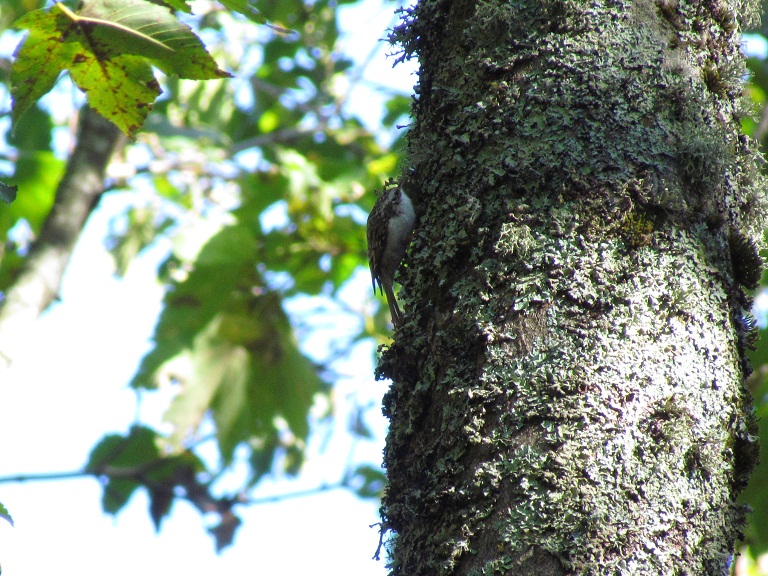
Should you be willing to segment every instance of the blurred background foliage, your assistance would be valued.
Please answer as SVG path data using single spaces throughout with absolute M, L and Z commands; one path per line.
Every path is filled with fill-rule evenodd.
M 364 119 L 349 110 L 348 97 L 361 76 L 366 54 L 354 61 L 341 44 L 337 13 L 349 0 L 268 0 L 249 3 L 269 25 L 260 25 L 214 1 L 194 2 L 193 13 L 179 15 L 203 39 L 210 54 L 233 78 L 200 82 L 158 75 L 163 92 L 138 136 L 121 149 L 109 167 L 106 195 L 127 197 L 123 211 L 113 215 L 110 233 L 103 240 L 114 259 L 116 275 L 125 274 L 139 254 L 162 241 L 170 248 L 156 275 L 167 290 L 151 346 L 130 384 L 141 396 L 159 389 L 173 389 L 162 432 L 141 421 L 123 433 L 106 435 L 92 451 L 85 472 L 100 477 L 104 487 L 103 510 L 117 514 L 138 488 L 148 491 L 151 518 L 158 527 L 176 499 L 185 499 L 204 513 L 216 512 L 220 522 L 211 530 L 218 549 L 230 544 L 239 521 L 235 509 L 249 503 L 248 493 L 264 475 L 299 475 L 311 432 L 329 418 L 349 418 L 349 434 L 371 436 L 362 416 L 336 413 L 333 392 L 334 362 L 362 339 L 386 340 L 387 308 L 345 299 L 339 294 L 359 271 L 367 269 L 364 222 L 375 198 L 372 191 L 397 174 L 404 131 L 395 125 L 407 123 L 411 86 L 377 86 L 381 109 Z M 1 125 L 5 142 L 0 155 L 0 179 L 19 188 L 17 200 L 0 208 L 0 291 L 10 290 L 49 212 L 70 151 L 55 141 L 71 142 L 79 97 L 63 79 L 56 90 L 24 115 L 12 133 L 7 122 Z M 339 483 L 366 498 L 378 498 L 384 485 L 383 471 L 369 463 L 348 462 Z M 0 6 L 0 29 L 6 30 L 24 13 L 47 5 L 41 0 L 5 0 Z M 299 345 L 321 326 L 334 326 L 307 356 Z M 5 91 L 3 117 L 9 118 L 8 82 L 11 59 L 0 60 L 0 79 Z M 289 317 L 286 301 L 310 297 L 306 318 Z M 215 445 L 215 457 L 201 457 L 199 447 Z M 231 470 L 248 470 L 233 488 Z
M 754 395 L 756 410 L 760 424 L 761 459 L 758 467 L 752 475 L 749 485 L 740 498 L 752 508 L 741 556 L 735 561 L 734 572 L 740 575 L 760 576 L 768 574 L 768 377 L 768 332 L 766 328 L 766 317 L 768 313 L 768 273 L 764 272 L 759 288 L 755 292 L 755 314 L 761 329 L 757 349 L 750 354 L 754 371 L 748 380 L 748 385 Z M 768 1 L 762 0 L 762 24 L 759 29 L 746 31 L 745 46 L 755 48 L 747 50 L 748 77 L 745 87 L 745 98 L 753 105 L 754 115 L 742 121 L 744 132 L 756 140 L 763 155 L 768 149 L 768 49 Z M 764 235 L 765 241 L 761 256 L 768 260 L 768 230 Z M 768 165 L 764 165 L 762 169 L 768 171 Z
M 230 544 L 239 523 L 237 507 L 249 505 L 248 492 L 266 475 L 300 475 L 309 436 L 328 418 L 347 418 L 351 435 L 370 437 L 361 406 L 350 414 L 338 414 L 334 400 L 334 362 L 362 339 L 387 340 L 387 307 L 348 300 L 343 291 L 357 273 L 367 274 L 364 224 L 377 188 L 400 171 L 412 86 L 379 86 L 375 125 L 350 110 L 348 99 L 366 64 L 366 54 L 351 57 L 340 43 L 339 8 L 357 0 L 259 0 L 251 3 L 272 27 L 257 24 L 215 2 L 204 0 L 194 3 L 194 15 L 180 15 L 202 39 L 220 67 L 232 73 L 233 78 L 198 82 L 160 76 L 163 91 L 140 134 L 112 160 L 105 194 L 127 198 L 103 241 L 113 257 L 116 275 L 124 275 L 138 255 L 161 242 L 169 248 L 156 276 L 167 290 L 151 346 L 130 382 L 140 403 L 143 394 L 172 389 L 162 432 L 138 420 L 130 430 L 105 436 L 92 450 L 84 473 L 99 477 L 104 487 L 103 510 L 117 514 L 138 488 L 149 492 L 151 518 L 158 527 L 175 499 L 185 499 L 203 513 L 216 512 L 220 521 L 211 531 L 219 549 Z M 69 149 L 56 142 L 71 142 L 75 120 L 44 101 L 26 113 L 14 133 L 10 132 L 8 88 L 11 60 L 0 58 L 0 84 L 4 92 L 0 180 L 19 186 L 17 201 L 0 207 L 0 294 L 12 286 L 52 205 Z M 764 456 L 743 498 L 754 509 L 742 554 L 735 563 L 736 574 L 768 574 L 768 457 Z M 754 105 L 755 117 L 744 120 L 744 129 L 765 149 L 768 144 L 768 16 L 761 29 L 748 31 L 751 49 L 745 95 Z M 760 418 L 762 447 L 768 446 L 768 339 L 765 333 L 768 275 L 755 295 L 762 337 L 752 359 L 755 371 L 750 380 Z M 373 464 L 348 462 L 339 483 L 366 498 L 378 498 L 384 485 L 383 472 Z M 43 0 L 4 0 L 0 5 L 0 32 L 24 14 L 45 5 Z M 305 316 L 288 315 L 286 302 L 309 297 Z M 235 487 L 228 475 L 236 465 L 247 470 Z M 300 342 L 316 342 L 311 355 Z M 214 444 L 215 457 L 200 448 Z

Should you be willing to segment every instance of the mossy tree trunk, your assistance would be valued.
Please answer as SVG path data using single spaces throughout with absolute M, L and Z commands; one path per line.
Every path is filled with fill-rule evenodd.
M 378 373 L 394 380 L 383 406 L 392 423 L 384 456 L 390 483 L 382 508 L 385 528 L 390 529 L 392 574 L 408 576 L 519 574 L 725 574 L 746 513 L 735 501 L 756 461 L 755 424 L 743 382 L 748 369 L 743 351 L 755 334 L 744 289 L 755 286 L 761 270 L 754 244 L 764 223 L 764 197 L 754 149 L 740 131 L 743 62 L 738 46 L 741 28 L 757 7 L 747 1 L 422 0 L 392 33 L 407 57 L 419 56 L 421 67 L 409 144 L 409 170 L 404 181 L 420 218 L 400 278 L 406 320 L 382 358 Z

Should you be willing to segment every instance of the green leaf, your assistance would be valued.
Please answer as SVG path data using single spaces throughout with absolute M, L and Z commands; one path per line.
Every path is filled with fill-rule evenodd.
M 385 103 L 386 113 L 381 122 L 386 126 L 390 127 L 394 126 L 397 121 L 401 121 L 402 118 L 407 118 L 410 112 L 412 103 L 410 97 L 402 95 L 393 97 Z
M 0 235 L 4 236 L 11 227 L 21 218 L 26 219 L 34 232 L 39 231 L 53 204 L 56 187 L 64 171 L 64 162 L 48 151 L 20 151 L 15 166 L 15 172 L 12 177 L 7 178 L 9 185 L 18 187 L 21 191 L 10 208 L 0 211 Z
M 17 50 L 11 75 L 14 125 L 23 112 L 53 87 L 61 71 L 67 68 L 78 87 L 88 94 L 89 104 L 101 114 L 112 121 L 126 134 L 131 135 L 140 128 L 161 90 L 151 70 L 150 62 L 168 74 L 191 79 L 223 78 L 231 75 L 219 69 L 196 35 L 166 8 L 147 0 L 84 0 L 76 14 L 60 1 L 50 11 L 36 10 L 17 21 L 16 26 L 30 31 Z
M 249 0 L 219 0 L 222 5 L 231 10 L 240 13 L 244 15 L 252 21 L 258 24 L 267 24 L 267 19 L 253 6 Z
M 13 185 L 9 185 L 1 181 L 0 182 L 0 200 L 1 200 L 9 204 L 15 200 L 16 198 L 18 187 Z
M 242 520 L 230 511 L 222 515 L 222 521 L 217 525 L 209 529 L 209 533 L 213 536 L 216 543 L 216 551 L 220 552 L 225 548 L 232 544 L 236 530 L 242 524 Z
M 198 427 L 206 414 L 210 413 L 216 425 L 216 436 L 224 463 L 230 463 L 236 446 L 247 441 L 265 455 L 264 466 L 257 473 L 267 472 L 273 456 L 279 434 L 275 422 L 277 417 L 283 418 L 294 437 L 303 441 L 309 433 L 307 418 L 314 396 L 321 388 L 322 384 L 311 362 L 301 354 L 293 339 L 289 323 L 276 296 L 270 294 L 260 297 L 252 297 L 238 314 L 233 311 L 219 314 L 197 335 L 186 357 L 190 367 L 181 379 L 183 390 L 174 400 L 165 418 L 173 424 L 176 431 L 174 443 L 181 444 L 186 436 Z M 224 308 L 232 308 L 235 303 L 231 300 L 221 302 Z M 289 449 L 293 446 L 292 441 L 282 447 Z
M 127 436 L 117 434 L 106 436 L 92 451 L 86 471 L 101 478 L 104 484 L 103 507 L 105 512 L 115 514 L 124 507 L 136 489 L 142 487 L 147 489 L 150 501 L 150 515 L 158 531 L 162 520 L 169 513 L 172 506 L 176 487 L 181 486 L 187 494 L 194 492 L 200 496 L 204 491 L 209 499 L 208 488 L 197 480 L 197 474 L 205 470 L 205 466 L 197 456 L 187 450 L 174 455 L 162 455 L 158 447 L 159 437 L 153 430 L 142 426 L 133 426 Z
M 16 162 L 14 175 L 8 179 L 8 185 L 18 187 L 19 192 L 14 202 L 0 211 L 0 237 L 6 237 L 8 231 L 22 221 L 28 224 L 34 234 L 38 233 L 53 204 L 56 187 L 63 173 L 64 163 L 50 151 L 37 151 L 19 150 L 19 156 Z M 0 290 L 6 289 L 15 279 L 19 270 L 26 260 L 12 248 L 6 251 L 0 261 Z
M 104 117 L 111 121 L 127 135 L 131 136 L 141 128 L 151 108 L 151 104 L 161 92 L 159 85 L 155 79 L 151 69 L 141 58 L 129 55 L 115 56 L 106 61 L 102 61 L 90 54 L 84 52 L 74 62 L 70 70 L 70 74 L 75 84 L 88 95 L 88 103 Z
M 197 336 L 213 319 L 227 301 L 227 297 L 234 298 L 243 291 L 250 290 L 249 281 L 256 285 L 260 283 L 259 278 L 252 278 L 256 248 L 252 234 L 244 226 L 229 226 L 212 235 L 202 226 L 189 233 L 188 237 L 177 237 L 176 251 L 179 258 L 192 268 L 184 281 L 175 283 L 164 300 L 164 308 L 156 326 L 154 336 L 155 348 L 145 356 L 137 373 L 130 384 L 136 388 L 155 388 L 161 367 L 191 348 Z
M 58 26 L 62 23 L 59 16 L 44 10 L 35 10 L 25 15 L 13 24 L 16 28 L 29 30 L 28 34 L 16 50 L 11 73 L 11 93 L 13 100 L 12 120 L 14 127 L 22 114 L 41 97 L 52 89 L 59 75 L 71 60 L 74 48 L 73 44 L 61 41 L 62 33 Z
M 116 434 L 106 436 L 92 451 L 86 466 L 87 471 L 98 476 L 102 475 L 107 479 L 104 485 L 104 492 L 102 500 L 102 505 L 105 512 L 115 514 L 124 507 L 133 493 L 141 484 L 135 477 L 127 476 L 111 477 L 107 470 L 119 468 L 139 470 L 141 466 L 157 461 L 160 455 L 157 445 L 157 435 L 153 430 L 142 426 L 133 426 L 128 436 L 123 436 Z
M 1 503 L 0 504 L 0 517 L 5 519 L 7 521 L 13 526 L 14 522 L 9 512 L 5 506 Z
M 102 508 L 106 513 L 116 515 L 127 503 L 133 494 L 141 485 L 135 480 L 131 479 L 115 478 L 108 481 L 104 486 L 104 492 L 102 498 Z
M 238 183 L 242 192 L 242 205 L 234 210 L 234 214 L 241 223 L 252 226 L 256 229 L 260 228 L 260 217 L 265 209 L 284 197 L 286 179 L 279 175 L 248 172 L 240 176 Z
M 10 28 L 14 21 L 33 10 L 43 7 L 46 0 L 3 0 L 0 3 L 0 30 L 6 30 Z M 2 76 L 2 72 L 0 72 L 0 77 Z
M 258 271 L 258 249 L 252 229 L 242 225 L 231 225 L 214 234 L 194 256 L 194 251 L 187 256 L 192 260 L 185 280 L 173 283 L 154 334 L 155 348 L 144 358 L 132 386 L 152 388 L 163 374 L 180 384 L 181 391 L 173 401 L 165 417 L 174 427 L 171 444 L 182 447 L 187 438 L 196 432 L 207 415 L 216 423 L 216 436 L 221 457 L 225 464 L 231 463 L 235 448 L 242 444 L 264 456 L 264 465 L 270 465 L 277 449 L 293 450 L 289 465 L 294 469 L 302 458 L 304 442 L 309 432 L 308 413 L 316 394 L 323 386 L 314 366 L 299 350 L 279 295 L 266 289 Z M 291 433 L 280 439 L 286 425 Z M 262 467 L 256 474 L 268 471 Z
M 344 253 L 332 259 L 330 269 L 328 275 L 335 289 L 339 289 L 352 275 L 358 269 L 367 265 L 367 260 L 364 255 L 366 250 L 362 249 L 356 252 L 352 252 Z
M 127 437 L 117 434 L 108 435 L 92 450 L 86 468 L 90 472 L 98 474 L 107 466 L 136 466 L 159 458 L 159 451 L 157 445 L 157 435 L 151 428 L 137 425 L 131 428 Z
M 383 494 L 384 488 L 386 485 L 386 477 L 382 470 L 369 465 L 360 465 L 344 482 L 345 485 L 351 488 L 362 498 L 380 498 Z
M 13 132 L 7 131 L 8 141 L 10 145 L 22 150 L 29 151 L 34 150 L 47 151 L 51 151 L 51 133 L 53 129 L 53 122 L 50 114 L 42 109 L 38 106 L 31 106 L 26 112 L 18 121 Z
M 160 1 L 167 6 L 172 9 L 179 10 L 188 13 L 192 12 L 191 8 L 185 0 L 157 0 L 156 4 L 160 2 Z
M 173 487 L 162 486 L 158 487 L 148 487 L 150 502 L 150 514 L 156 531 L 160 530 L 162 519 L 170 513 L 174 498 Z
M 167 74 L 196 80 L 227 77 L 231 75 L 220 70 L 199 39 L 190 28 L 178 20 L 168 9 L 147 0 L 83 0 L 77 14 L 73 13 L 60 3 L 55 4 L 72 22 L 66 32 L 79 34 L 79 42 L 86 42 L 90 51 L 106 59 L 122 54 L 132 54 L 147 58 Z

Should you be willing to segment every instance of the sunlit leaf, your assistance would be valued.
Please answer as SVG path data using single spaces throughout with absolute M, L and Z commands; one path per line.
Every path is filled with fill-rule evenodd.
M 233 11 L 241 13 L 257 24 L 267 24 L 267 19 L 255 8 L 255 2 L 248 0 L 219 0 L 221 4 Z
M 3 0 L 0 3 L 0 30 L 8 30 L 12 25 L 12 23 L 28 12 L 41 8 L 46 2 L 46 0 Z
M 33 235 L 38 233 L 53 204 L 57 184 L 63 173 L 64 162 L 49 151 L 36 151 L 20 150 L 13 176 L 6 179 L 8 185 L 17 186 L 19 191 L 14 202 L 0 210 L 0 236 L 6 237 L 9 230 L 19 224 L 29 228 Z M 8 250 L 0 261 L 0 290 L 7 288 L 15 279 L 18 271 L 25 261 L 24 256 Z
M 62 35 L 59 25 L 66 23 L 58 12 L 54 14 L 44 10 L 36 10 L 25 15 L 13 24 L 16 28 L 28 30 L 28 34 L 16 49 L 11 75 L 11 94 L 13 99 L 12 118 L 14 125 L 25 111 L 41 97 L 52 89 L 59 75 L 72 60 L 75 50 L 74 44 L 61 41 Z
M 54 202 L 55 190 L 64 170 L 64 162 L 49 151 L 37 151 L 33 152 L 23 151 L 16 162 L 14 175 L 8 180 L 13 184 L 18 186 L 21 192 L 11 209 L 18 212 L 10 213 L 19 216 L 23 216 L 29 223 L 34 231 L 38 231 L 41 227 Z M 2 222 L 2 216 L 3 212 L 0 216 Z
M 3 518 L 13 526 L 15 524 L 14 523 L 13 519 L 8 510 L 1 502 L 0 505 L 0 518 Z
M 229 226 L 212 236 L 199 252 L 185 280 L 176 284 L 166 299 L 166 305 L 156 329 L 154 350 L 145 358 L 134 382 L 135 386 L 149 386 L 165 370 L 181 387 L 165 417 L 174 426 L 173 445 L 181 445 L 189 435 L 195 432 L 208 414 L 213 418 L 220 452 L 225 462 L 230 462 L 235 448 L 242 443 L 261 444 L 276 436 L 275 420 L 280 417 L 287 423 L 294 437 L 304 440 L 308 434 L 307 412 L 322 384 L 312 364 L 300 353 L 288 320 L 276 295 L 264 289 L 256 271 L 256 247 L 252 232 L 242 226 Z
M 89 104 L 97 111 L 111 121 L 127 135 L 132 135 L 141 128 L 154 100 L 161 92 L 150 67 L 141 58 L 128 55 L 116 55 L 105 62 L 85 52 L 70 68 L 70 74 L 74 83 L 88 95 Z
M 185 0 L 162 0 L 163 3 L 173 9 L 182 11 L 187 13 L 191 13 L 191 8 Z
M 49 10 L 34 11 L 17 21 L 15 26 L 29 31 L 16 53 L 12 73 L 13 123 L 38 99 L 53 87 L 61 71 L 68 69 L 75 84 L 88 94 L 89 104 L 130 136 L 141 127 L 160 89 L 151 69 L 150 62 L 167 73 L 190 79 L 205 79 L 227 77 L 228 73 L 220 70 L 195 34 L 166 8 L 147 0 L 84 0 L 75 13 L 62 3 L 57 3 Z
M 72 36 L 102 62 L 117 55 L 130 54 L 146 58 L 166 73 L 189 79 L 206 79 L 228 77 L 228 73 L 221 70 L 189 27 L 178 20 L 168 9 L 147 0 L 83 0 L 76 13 L 70 12 L 62 2 L 55 4 L 71 22 L 63 27 L 68 42 Z

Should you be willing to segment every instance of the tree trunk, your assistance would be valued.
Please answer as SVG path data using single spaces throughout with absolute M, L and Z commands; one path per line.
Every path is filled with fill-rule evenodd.
M 422 0 L 392 33 L 407 57 L 419 55 L 421 66 L 409 143 L 410 172 L 405 183 L 420 217 L 401 278 L 405 320 L 380 362 L 379 375 L 394 380 L 383 407 L 392 422 L 384 456 L 390 484 L 382 506 L 384 526 L 396 535 L 389 540 L 392 574 L 412 576 L 475 574 L 725 574 L 745 521 L 745 509 L 735 501 L 757 459 L 756 427 L 743 381 L 749 369 L 743 352 L 756 335 L 744 289 L 756 286 L 762 265 L 754 247 L 766 217 L 755 149 L 741 133 L 743 59 L 739 51 L 740 29 L 755 12 L 754 2 L 724 1 Z

